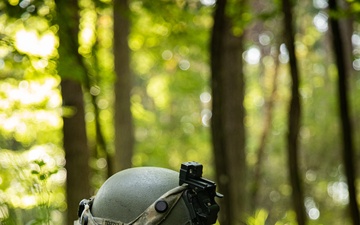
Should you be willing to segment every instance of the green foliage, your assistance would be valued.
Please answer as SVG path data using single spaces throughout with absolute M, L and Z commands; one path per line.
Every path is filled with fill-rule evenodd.
M 257 211 L 253 217 L 249 217 L 247 223 L 249 225 L 265 225 L 266 220 L 268 216 L 268 212 L 266 212 L 266 210 L 261 209 Z
M 132 68 L 137 75 L 132 99 L 134 116 L 136 125 L 137 153 L 134 158 L 134 165 L 158 165 L 178 169 L 178 165 L 183 161 L 196 160 L 207 162 L 211 161 L 208 142 L 209 138 L 208 129 L 203 126 L 201 113 L 208 108 L 207 103 L 201 103 L 200 95 L 208 90 L 209 69 L 207 63 L 208 58 L 206 52 L 207 42 L 211 21 L 210 8 L 202 7 L 198 5 L 190 5 L 167 1 L 156 3 L 152 2 L 148 5 L 147 1 L 133 1 L 130 6 L 133 12 L 132 31 L 129 42 L 130 47 L 133 52 L 132 59 Z M 161 4 L 162 11 L 153 11 L 157 4 Z
M 24 2 L 17 6 L 17 2 L 12 1 L 6 2 L 7 5 L 0 4 L 7 13 L 0 15 L 1 32 L 0 59 L 0 100 L 1 108 L 0 113 L 1 121 L 0 130 L 1 134 L 0 143 L 0 220 L 0 224 L 49 224 L 57 220 L 61 223 L 62 213 L 66 207 L 64 203 L 64 192 L 63 188 L 65 176 L 63 168 L 64 164 L 62 150 L 58 147 L 62 139 L 60 129 L 62 125 L 60 114 L 60 108 L 61 100 L 58 87 L 59 79 L 55 75 L 55 65 L 54 61 L 56 41 L 53 28 L 48 26 L 51 1 L 35 1 L 28 5 Z
M 58 35 L 57 26 L 52 22 L 54 5 L 52 1 L 30 1 L 29 5 L 21 7 L 19 1 L 9 0 L 0 3 L 0 20 L 0 223 L 13 224 L 62 224 L 63 213 L 66 209 L 64 193 L 65 169 L 64 153 L 62 149 L 61 117 L 68 112 L 62 108 L 59 88 L 60 78 L 56 75 L 59 69 L 68 70 L 69 66 L 59 67 L 57 59 Z M 194 160 L 203 163 L 206 178 L 214 175 L 209 130 L 211 114 L 210 75 L 208 46 L 212 21 L 213 6 L 202 5 L 200 1 L 167 1 L 132 0 L 130 4 L 132 25 L 129 40 L 134 85 L 131 100 L 135 125 L 136 147 L 133 162 L 134 166 L 162 166 L 177 170 L 181 162 Z M 266 146 L 256 211 L 249 214 L 248 224 L 294 224 L 295 216 L 291 209 L 291 188 L 288 181 L 285 145 L 289 91 L 289 81 L 286 50 L 282 44 L 281 32 L 278 27 L 281 17 L 278 12 L 277 3 L 263 2 L 265 10 L 260 10 L 255 14 L 250 6 L 229 7 L 229 12 L 238 15 L 238 20 L 234 22 L 234 32 L 242 33 L 243 29 L 258 23 L 253 30 L 247 31 L 247 48 L 244 54 L 246 81 L 246 93 L 244 105 L 247 111 L 245 121 L 247 132 L 247 160 L 250 180 L 256 161 L 256 152 L 264 122 L 266 102 L 270 94 L 272 81 L 277 59 L 280 59 L 273 117 Z M 301 92 L 303 108 L 301 134 L 301 172 L 305 182 L 306 208 L 312 224 L 347 224 L 345 209 L 347 202 L 342 162 L 339 156 L 341 151 L 339 141 L 335 67 L 329 54 L 326 33 L 314 25 L 315 17 L 323 10 L 298 0 L 296 46 L 301 74 Z M 107 151 L 113 152 L 113 83 L 115 78 L 113 73 L 111 1 L 80 0 L 80 46 L 78 50 L 86 68 L 90 71 L 88 91 L 85 95 L 87 128 L 90 146 L 97 148 L 94 125 L 97 118 L 106 140 Z M 360 128 L 360 80 L 357 75 L 359 68 L 359 40 L 354 45 L 354 76 L 349 78 L 354 128 L 357 138 Z M 94 189 L 98 188 L 105 179 L 106 161 L 101 151 L 97 149 L 99 154 L 89 162 L 94 170 Z M 358 1 L 350 1 L 351 12 L 358 12 Z M 251 62 L 251 50 L 260 51 L 258 58 Z M 96 119 L 92 96 L 100 112 Z M 73 59 L 68 58 L 63 62 L 69 65 Z M 356 146 L 360 147 L 360 139 L 356 138 Z M 69 71 L 69 75 L 84 73 Z M 355 32 L 354 40 L 360 36 Z
M 0 199 L 1 199 L 0 221 L 5 224 L 53 224 L 54 220 L 60 220 L 61 213 L 64 209 L 64 196 L 62 186 L 65 180 L 64 170 L 61 168 L 63 165 L 61 154 L 52 146 L 38 146 L 26 151 L 17 152 L 16 154 L 8 150 L 1 150 L 0 155 L 2 160 L 0 161 L 1 167 Z

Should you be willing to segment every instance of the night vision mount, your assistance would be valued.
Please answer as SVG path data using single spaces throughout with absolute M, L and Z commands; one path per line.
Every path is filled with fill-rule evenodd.
M 187 184 L 188 188 L 184 194 L 185 203 L 189 209 L 190 215 L 193 223 L 197 225 L 206 225 L 215 224 L 217 219 L 217 214 L 220 210 L 219 206 L 215 201 L 215 197 L 223 198 L 223 195 L 216 192 L 216 186 L 215 182 L 202 178 L 202 173 L 203 167 L 200 163 L 194 162 L 186 162 L 181 165 L 180 173 L 179 178 L 180 178 L 179 185 Z

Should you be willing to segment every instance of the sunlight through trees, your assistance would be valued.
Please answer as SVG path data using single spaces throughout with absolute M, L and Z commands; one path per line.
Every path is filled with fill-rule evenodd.
M 5 0 L 0 3 L 0 224 L 47 224 L 62 225 L 76 219 L 75 211 L 67 218 L 67 208 L 76 207 L 80 200 L 76 193 L 68 199 L 67 182 L 80 178 L 74 190 L 94 195 L 107 177 L 114 172 L 116 155 L 130 149 L 124 143 L 132 138 L 126 136 L 119 148 L 114 146 L 118 138 L 115 131 L 120 125 L 115 125 L 116 121 L 125 110 L 115 108 L 116 100 L 120 95 L 126 99 L 117 103 L 131 113 L 133 125 L 133 153 L 126 162 L 127 166 L 157 166 L 178 170 L 180 163 L 187 161 L 200 161 L 207 169 L 204 176 L 215 180 L 226 193 L 224 200 L 231 199 L 231 203 L 223 203 L 220 219 L 223 225 L 252 224 L 295 224 L 300 214 L 293 209 L 292 196 L 295 185 L 289 182 L 288 146 L 286 137 L 289 125 L 287 117 L 296 115 L 289 112 L 292 82 L 289 65 L 296 56 L 299 77 L 298 90 L 301 112 L 298 127 L 297 148 L 299 180 L 303 189 L 303 200 L 298 203 L 304 210 L 304 224 L 352 224 L 349 206 L 356 218 L 355 199 L 359 200 L 360 114 L 360 16 L 360 4 L 356 1 L 337 1 L 340 7 L 329 9 L 333 3 L 325 0 L 293 1 L 292 24 L 294 39 L 291 44 L 285 41 L 284 18 L 281 1 L 199 0 L 128 0 L 128 12 L 113 13 L 114 2 L 110 0 L 74 0 L 72 10 L 61 8 L 65 0 Z M 343 134 L 340 113 L 345 108 L 339 104 L 338 77 L 344 78 L 348 104 L 348 122 L 352 128 L 354 169 L 349 169 L 351 163 L 343 161 Z M 114 49 L 120 35 L 114 33 L 115 25 L 120 33 L 125 31 L 124 24 L 113 20 L 121 16 L 129 22 L 129 33 L 122 40 L 122 47 Z M 220 30 L 213 13 L 221 3 L 225 7 Z M 333 51 L 339 46 L 332 39 L 337 35 L 345 40 L 341 54 Z M 83 137 L 63 131 L 66 119 L 71 131 L 83 128 Z M 85 149 L 80 155 L 75 144 L 64 145 L 65 138 L 83 142 L 77 144 Z M 125 67 L 129 80 L 119 89 L 114 82 L 122 81 Z M 121 67 L 114 66 L 125 47 L 129 54 L 120 59 Z M 83 119 L 83 125 L 75 126 L 76 116 Z M 132 133 L 128 127 L 124 129 L 121 137 Z M 229 205 L 241 208 L 230 213 Z M 344 59 L 344 71 L 338 64 Z M 338 31 L 334 30 L 335 22 L 339 22 Z M 215 81 L 214 70 L 221 79 Z M 351 180 L 351 171 L 358 175 Z M 212 37 L 216 39 L 210 48 Z M 68 80 L 74 83 L 66 86 Z

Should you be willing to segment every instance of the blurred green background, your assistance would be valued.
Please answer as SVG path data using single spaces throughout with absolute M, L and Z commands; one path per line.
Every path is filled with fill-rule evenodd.
M 67 209 L 65 183 L 67 177 L 65 154 L 63 147 L 63 116 L 71 113 L 71 109 L 63 107 L 58 69 L 59 26 L 54 22 L 56 3 L 52 0 L 1 0 L 0 6 L 0 224 L 66 224 L 65 213 Z M 198 161 L 204 165 L 204 176 L 214 180 L 215 175 L 210 131 L 211 105 L 209 40 L 213 23 L 214 0 L 179 0 L 169 1 L 129 0 L 131 26 L 128 40 L 133 84 L 130 98 L 134 127 L 135 144 L 132 159 L 132 166 L 158 166 L 178 170 L 181 163 L 187 161 Z M 245 49 L 243 53 L 244 71 L 246 81 L 244 106 L 246 110 L 244 125 L 246 129 L 246 160 L 249 171 L 248 180 L 254 179 L 258 150 L 266 120 L 269 101 L 273 102 L 271 119 L 264 148 L 261 177 L 258 184 L 258 195 L 254 210 L 248 212 L 247 224 L 296 224 L 294 212 L 290 209 L 291 189 L 287 176 L 286 139 L 290 78 L 288 68 L 288 52 L 282 41 L 281 28 L 278 24 L 282 17 L 278 1 L 254 1 L 246 4 L 246 11 L 239 22 L 246 28 Z M 338 112 L 336 83 L 337 79 L 336 67 L 330 53 L 327 1 L 323 0 L 296 1 L 296 50 L 301 78 L 302 122 L 299 139 L 300 145 L 300 168 L 304 179 L 305 205 L 310 224 L 350 224 L 346 210 L 349 198 L 341 155 L 341 137 Z M 89 149 L 97 149 L 96 126 L 99 125 L 109 154 L 114 154 L 114 86 L 115 79 L 113 57 L 113 26 L 112 3 L 108 0 L 79 0 L 79 53 L 87 65 L 98 72 L 93 74 L 91 88 L 84 89 L 85 117 Z M 351 33 L 352 59 L 352 73 L 349 79 L 349 93 L 355 145 L 355 167 L 359 175 L 360 139 L 360 33 L 356 15 L 360 3 L 348 1 L 347 12 L 351 12 L 353 28 Z M 101 153 L 91 155 L 89 163 L 92 173 L 91 190 L 94 194 L 107 177 L 107 157 Z M 360 186 L 358 176 L 355 183 Z

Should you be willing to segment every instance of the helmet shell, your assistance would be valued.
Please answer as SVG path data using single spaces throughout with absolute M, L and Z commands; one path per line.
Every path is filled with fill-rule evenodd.
M 95 197 L 91 211 L 93 216 L 119 221 L 127 223 L 135 219 L 142 213 L 163 194 L 179 185 L 179 173 L 168 169 L 153 167 L 138 167 L 124 170 L 117 173 L 110 177 L 101 187 Z M 184 224 L 190 221 L 190 215 L 183 198 L 181 198 L 161 225 L 167 225 Z

